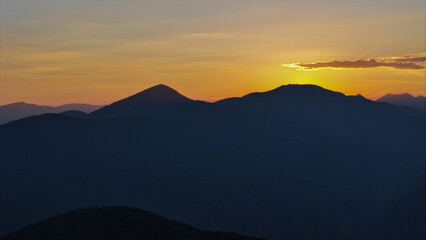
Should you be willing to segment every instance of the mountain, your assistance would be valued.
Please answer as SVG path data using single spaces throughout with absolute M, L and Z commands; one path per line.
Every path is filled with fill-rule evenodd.
M 324 134 L 355 139 L 363 137 L 367 134 L 375 135 L 370 139 L 375 140 L 387 131 L 377 131 L 381 128 L 376 128 L 375 123 L 380 122 L 390 123 L 398 125 L 398 123 L 408 116 L 419 117 L 425 116 L 423 112 L 397 107 L 391 105 L 374 102 L 359 96 L 345 96 L 344 94 L 328 90 L 315 85 L 306 85 L 288 84 L 263 93 L 251 93 L 242 97 L 232 98 L 221 100 L 215 103 L 220 106 L 257 111 L 268 115 L 273 119 L 280 120 L 273 123 L 268 123 L 270 130 L 284 128 L 281 123 L 287 123 L 290 127 L 285 131 L 290 131 L 294 134 L 302 134 L 301 131 L 314 132 L 323 132 Z
M 73 110 L 70 110 L 62 112 L 60 114 L 72 117 L 79 118 L 83 118 L 87 117 L 87 113 L 82 111 Z
M 53 108 L 49 106 L 41 106 L 32 104 L 28 104 L 23 102 L 16 102 L 18 103 L 14 103 L 6 105 L 0 106 L 0 124 L 2 124 L 18 119 L 26 117 L 33 115 L 36 115 L 50 112 L 54 112 Z
M 84 118 L 77 118 L 59 114 L 48 114 L 29 117 L 0 126 L 0 234 L 7 234 L 33 222 L 57 213 L 88 206 L 125 205 L 142 208 L 202 229 L 233 231 L 243 234 L 271 239 L 385 239 L 396 240 L 405 235 L 414 240 L 424 239 L 424 222 L 416 223 L 425 218 L 423 188 L 424 171 L 418 171 L 425 168 L 424 112 L 337 93 L 314 85 L 286 85 L 270 91 L 250 94 L 213 103 L 197 101 L 167 101 L 151 104 L 132 103 L 126 107 L 120 106 L 100 117 L 90 115 Z
M 240 107 L 265 110 L 280 107 L 287 106 L 295 108 L 300 107 L 299 105 L 305 105 L 306 102 L 312 103 L 316 105 L 320 105 L 326 102 L 333 103 L 333 102 L 338 103 L 338 101 L 346 97 L 341 93 L 330 91 L 315 85 L 299 85 L 291 84 L 289 85 L 284 85 L 270 91 L 260 93 L 260 92 L 251 93 L 241 97 L 236 97 L 220 100 L 215 103 L 219 105 L 226 106 Z
M 160 84 L 145 90 L 129 97 L 113 103 L 98 110 L 93 112 L 90 114 L 92 117 L 99 118 L 118 116 L 133 114 L 142 112 L 159 106 L 164 107 L 164 106 L 171 107 L 178 107 L 189 103 L 193 103 L 194 101 L 182 95 L 175 90 L 167 86 Z
M 133 208 L 125 207 L 101 207 L 99 208 L 88 208 L 76 210 L 57 215 L 28 226 L 12 234 L 0 238 L 2 240 L 72 240 L 76 239 L 83 240 L 114 240 L 118 239 L 123 240 L 161 240 L 165 239 L 170 240 L 254 240 L 259 238 L 246 237 L 234 233 L 209 231 L 203 231 L 181 223 L 167 219 L 158 215 L 145 211 Z
M 214 120 L 223 119 L 227 117 L 246 114 L 241 111 L 237 111 L 212 104 L 207 102 L 189 99 L 170 87 L 160 84 L 145 90 L 134 95 L 111 104 L 89 114 L 87 118 L 96 119 L 101 119 L 140 115 L 164 118 L 186 120 Z
M 365 99 L 366 101 L 366 99 L 363 95 L 359 94 L 355 95 L 348 95 L 348 97 L 351 97 L 361 99 Z
M 72 110 L 81 111 L 87 113 L 89 113 L 99 109 L 100 108 L 104 106 L 105 105 L 96 105 L 84 104 L 76 103 L 72 103 L 70 104 L 66 104 L 55 107 L 54 108 L 56 113 L 68 111 Z
M 400 106 L 406 106 L 426 111 L 426 97 L 422 96 L 415 97 L 407 93 L 403 94 L 395 95 L 391 94 L 388 94 L 376 100 L 378 102 L 383 102 L 392 104 Z
M 75 104 L 77 103 L 61 105 L 56 107 L 35 105 L 36 104 L 29 104 L 22 102 L 18 102 L 11 104 L 0 106 L 0 124 L 2 124 L 15 120 L 35 115 L 38 115 L 48 113 L 58 113 L 67 111 L 71 110 L 75 110 L 84 112 L 88 113 L 103 107 L 103 106 L 84 104 Z
M 110 105 L 110 107 L 127 108 L 135 108 L 145 106 L 156 105 L 173 104 L 177 104 L 192 101 L 192 100 L 182 95 L 175 90 L 165 85 L 160 84 L 153 87 L 147 89 L 134 95 L 116 102 Z

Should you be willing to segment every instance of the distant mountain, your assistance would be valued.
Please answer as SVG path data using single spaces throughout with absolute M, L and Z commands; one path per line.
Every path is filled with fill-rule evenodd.
M 96 110 L 104 106 L 99 105 L 79 104 L 76 103 L 61 105 L 56 107 L 36 105 L 34 104 L 30 104 L 22 102 L 19 102 L 1 106 L 0 107 L 0 124 L 2 124 L 15 120 L 35 115 L 38 115 L 48 113 L 58 113 L 67 111 L 71 110 L 75 110 L 84 112 L 88 113 Z
M 59 105 L 61 106 L 54 107 L 56 113 L 57 112 L 61 112 L 73 110 L 80 111 L 87 113 L 89 113 L 99 109 L 102 107 L 104 107 L 104 105 L 94 105 L 86 104 L 74 103 L 70 103 L 72 104 Z
M 18 103 L 14 103 L 6 105 L 0 106 L 0 124 L 3 124 L 11 121 L 30 116 L 35 115 L 51 112 L 55 112 L 53 108 L 49 106 L 41 106 L 33 104 L 29 104 L 22 102 L 16 102 Z
M 137 114 L 159 116 L 177 118 L 191 118 L 198 114 L 199 118 L 203 115 L 208 115 L 218 109 L 213 104 L 201 101 L 197 101 L 189 99 L 170 87 L 160 84 L 145 90 L 127 98 L 120 100 L 102 108 L 89 114 L 89 117 L 97 119 L 134 115 Z
M 243 97 L 226 99 L 215 103 L 188 100 L 166 87 L 147 96 L 134 98 L 97 116 L 90 114 L 82 119 L 61 114 L 47 114 L 29 117 L 0 126 L 0 234 L 7 234 L 33 222 L 60 212 L 90 206 L 123 205 L 139 207 L 203 229 L 231 231 L 275 240 L 288 239 L 300 240 L 329 239 L 398 240 L 402 239 L 423 240 L 425 215 L 423 185 L 425 161 L 424 111 L 377 102 L 355 96 L 349 96 L 312 85 L 286 85 L 266 92 L 249 94 Z
M 378 102 L 383 102 L 392 104 L 400 106 L 406 106 L 426 111 L 426 97 L 422 96 L 415 97 L 407 93 L 403 94 L 396 95 L 392 94 L 388 94 L 376 100 Z
M 172 240 L 260 240 L 260 238 L 247 237 L 233 233 L 212 231 L 203 231 L 181 223 L 167 219 L 158 215 L 145 211 L 133 208 L 125 207 L 103 207 L 99 208 L 89 208 L 76 210 L 57 215 L 28 226 L 12 234 L 0 238 L 2 240 L 87 240 Z
M 363 95 L 359 94 L 355 95 L 349 95 L 346 97 L 351 97 L 361 99 L 365 99 L 366 101 L 366 99 Z
M 60 114 L 72 117 L 80 118 L 84 118 L 87 117 L 87 113 L 82 111 L 73 110 L 70 110 L 62 112 Z

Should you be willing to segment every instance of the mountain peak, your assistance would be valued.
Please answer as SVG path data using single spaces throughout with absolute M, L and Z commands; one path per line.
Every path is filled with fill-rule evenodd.
M 387 94 L 384 96 L 376 100 L 376 102 L 382 102 L 403 106 L 407 106 L 415 108 L 422 110 L 426 110 L 426 100 L 425 98 L 421 96 L 415 97 L 408 93 L 403 93 L 405 94 Z
M 275 89 L 325 89 L 317 85 L 311 84 L 289 84 L 285 85 L 282 85 Z
M 239 98 L 230 98 L 221 100 L 216 102 L 216 103 L 224 105 L 233 105 L 248 104 L 254 106 L 254 105 L 263 107 L 280 106 L 280 107 L 284 104 L 291 105 L 309 102 L 330 101 L 330 100 L 334 101 L 345 97 L 345 95 L 341 93 L 332 91 L 313 84 L 290 84 L 286 85 L 283 85 L 272 90 L 264 92 L 257 92 L 251 93 Z
M 410 100 L 415 99 L 415 97 L 408 93 L 404 93 L 402 94 L 387 94 L 384 96 L 378 99 L 377 101 L 389 101 L 396 100 Z
M 307 96 L 314 97 L 329 96 L 333 96 L 342 95 L 343 97 L 343 94 L 329 90 L 323 88 L 317 85 L 309 84 L 289 84 L 287 85 L 283 85 L 277 88 L 267 92 L 265 93 L 279 94 L 283 94 L 287 96 Z
M 174 90 L 174 89 L 166 85 L 162 84 L 157 84 L 159 85 L 156 85 L 145 90 L 143 91 L 150 90 Z
M 172 88 L 162 84 L 160 84 L 149 88 L 129 97 L 112 104 L 113 105 L 124 105 L 141 106 L 152 105 L 171 104 L 180 103 L 190 101 L 192 100 L 182 95 L 178 92 Z
M 153 94 L 165 96 L 175 95 L 177 94 L 182 96 L 182 95 L 172 88 L 163 84 L 159 84 L 142 91 L 135 95 L 142 94 Z
M 407 93 L 403 93 L 405 94 L 401 94 L 401 96 L 407 97 L 414 98 L 411 94 Z
M 1 107 L 9 107 L 24 106 L 36 106 L 38 105 L 26 103 L 21 101 L 22 102 L 16 102 L 0 106 Z
M 192 100 L 184 96 L 172 88 L 162 84 L 159 84 L 128 97 L 113 103 L 112 104 L 93 112 L 91 116 L 104 116 L 120 114 L 137 112 L 142 108 L 151 106 L 170 105 L 179 104 L 189 102 L 193 101 Z

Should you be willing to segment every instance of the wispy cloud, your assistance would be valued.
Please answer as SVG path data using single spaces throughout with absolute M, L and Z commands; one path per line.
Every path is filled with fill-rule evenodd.
M 406 56 L 394 58 L 395 62 L 402 62 L 406 63 L 408 62 L 425 63 L 426 61 L 426 56 L 410 55 L 408 55 Z
M 284 67 L 295 68 L 298 70 L 306 70 L 304 71 L 323 69 L 323 68 L 350 69 L 358 68 L 361 69 L 371 68 L 386 67 L 397 69 L 414 70 L 425 69 L 426 56 L 424 56 L 426 53 L 410 55 L 405 56 L 376 59 L 366 59 L 343 61 L 315 62 L 316 63 L 297 63 L 283 64 Z

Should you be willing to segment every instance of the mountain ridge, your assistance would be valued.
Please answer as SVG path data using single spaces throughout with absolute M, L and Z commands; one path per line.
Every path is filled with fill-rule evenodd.
M 424 96 L 420 95 L 416 97 L 408 93 L 405 93 L 401 94 L 387 94 L 383 96 L 376 100 L 376 102 L 382 102 L 391 104 L 399 106 L 403 106 L 410 107 L 426 111 L 426 99 Z
M 0 234 L 5 234 L 37 220 L 67 209 L 75 209 L 87 206 L 128 205 L 143 208 L 203 229 L 218 229 L 274 239 L 362 239 L 371 240 L 380 239 L 399 240 L 409 235 L 412 240 L 422 239 L 423 229 L 412 223 L 422 218 L 423 213 L 418 211 L 422 197 L 417 186 L 411 186 L 419 176 L 418 169 L 424 166 L 424 116 L 415 110 L 339 94 L 316 87 L 298 87 L 299 91 L 306 89 L 322 97 L 312 97 L 308 94 L 294 95 L 285 93 L 289 88 L 284 86 L 273 93 L 257 93 L 247 98 L 237 99 L 231 104 L 226 102 L 212 103 L 193 101 L 183 103 L 136 107 L 137 111 L 128 111 L 121 115 L 111 115 L 104 118 L 79 118 L 58 114 L 37 115 L 0 126 L 0 150 L 2 162 L 0 188 L 4 197 L 0 197 Z M 387 214 L 395 208 L 403 214 L 397 217 Z M 419 196 L 418 200 L 404 197 L 407 187 L 411 196 Z M 382 219 L 390 219 L 385 226 Z M 404 198 L 403 206 L 398 202 Z M 398 227 L 402 221 L 405 227 Z
M 164 106 L 177 105 L 194 102 L 195 101 L 184 96 L 174 89 L 162 84 L 159 84 L 144 90 L 128 97 L 124 98 L 104 107 L 97 110 L 91 113 L 90 112 L 90 116 L 95 118 L 112 116 L 126 114 L 132 114 L 141 110 L 141 109 L 154 107 L 157 106 Z
M 88 240 L 111 240 L 115 239 L 128 240 L 146 239 L 155 240 L 161 240 L 165 239 L 172 240 L 261 240 L 260 238 L 248 237 L 229 232 L 209 231 L 204 231 L 179 222 L 167 219 L 159 215 L 138 209 L 129 207 L 118 206 L 112 207 L 101 207 L 78 209 L 50 217 L 27 226 L 13 233 L 0 237 L 1 240 L 22 240 L 26 239 L 60 240 L 71 239 Z
M 60 105 L 55 107 L 51 106 L 33 104 L 29 103 L 21 102 L 12 103 L 0 106 L 0 124 L 4 124 L 12 121 L 36 115 L 51 113 L 59 113 L 74 110 L 83 112 L 88 113 L 103 107 L 103 105 L 95 105 L 80 103 L 73 103 Z
M 247 101 L 249 102 L 258 98 L 264 99 L 274 97 L 276 102 L 280 97 L 282 101 L 291 101 L 296 104 L 298 100 L 306 101 L 310 99 L 312 101 L 338 101 L 346 99 L 369 101 L 360 94 L 356 95 L 347 95 L 312 84 L 294 84 L 282 85 L 269 91 L 249 93 L 241 97 L 232 97 L 216 101 L 212 104 L 204 101 L 193 100 L 181 94 L 174 89 L 163 84 L 159 84 L 105 106 L 75 103 L 61 105 L 54 107 L 18 102 L 6 105 L 0 106 L 0 124 L 8 122 L 33 115 L 48 113 L 59 113 L 74 110 L 89 113 L 86 117 L 93 118 L 103 118 L 123 115 L 142 114 L 151 114 L 161 108 L 168 113 L 166 115 L 174 114 L 179 109 L 186 111 L 190 108 L 195 108 L 190 105 L 196 105 L 200 108 L 212 107 L 214 105 L 226 106 L 224 105 L 232 106 L 236 102 Z M 387 94 L 375 102 L 384 102 L 400 106 L 407 106 L 422 110 L 426 110 L 426 98 L 422 96 L 414 97 L 408 94 L 399 95 Z M 399 98 L 403 97 L 405 102 L 385 99 L 395 97 Z M 408 104 L 406 98 L 410 99 Z M 82 117 L 84 114 L 77 114 Z M 13 108 L 15 110 L 8 110 Z

